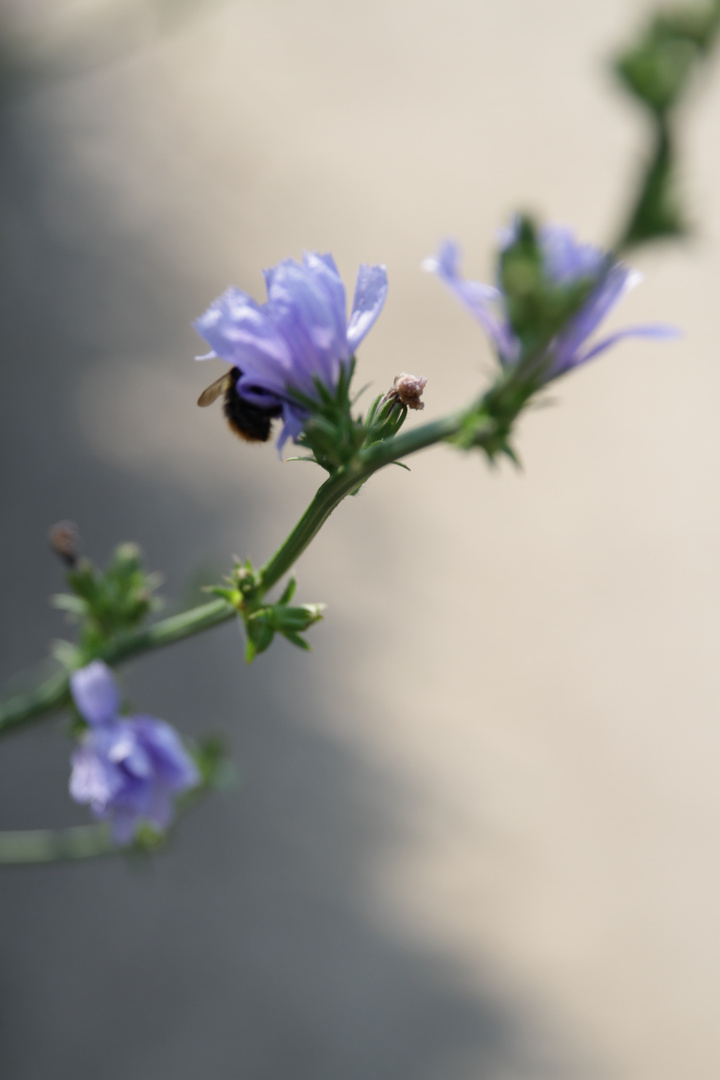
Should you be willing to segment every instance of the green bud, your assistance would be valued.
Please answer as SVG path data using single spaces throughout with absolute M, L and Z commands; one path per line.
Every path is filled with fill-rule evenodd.
M 309 646 L 300 635 L 323 617 L 324 604 L 308 604 L 293 606 L 279 603 L 272 605 L 268 605 L 248 613 L 244 613 L 245 624 L 247 635 L 246 658 L 249 663 L 258 654 L 265 651 L 270 645 L 276 633 L 280 633 L 297 646 L 307 650 Z
M 637 45 L 623 53 L 615 62 L 615 69 L 626 88 L 661 118 L 677 104 L 689 83 L 694 69 L 701 58 L 711 48 L 720 29 L 720 4 L 716 2 L 659 14 L 651 21 Z
M 142 567 L 140 547 L 130 542 L 116 547 L 105 570 L 98 569 L 86 558 L 66 560 L 70 567 L 66 575 L 66 581 L 72 590 L 72 594 L 61 594 L 52 598 L 54 606 L 66 612 L 73 621 L 80 623 L 80 647 L 83 657 L 92 658 L 119 635 L 136 629 L 159 604 L 154 592 L 160 581 L 159 575 L 145 573 Z

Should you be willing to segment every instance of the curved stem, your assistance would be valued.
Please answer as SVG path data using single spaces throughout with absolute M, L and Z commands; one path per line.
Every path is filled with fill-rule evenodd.
M 307 509 L 281 546 L 259 572 L 259 592 L 262 596 L 289 570 L 317 534 L 333 511 L 345 497 L 360 486 L 377 470 L 403 457 L 453 436 L 461 429 L 463 413 L 428 423 L 377 443 L 363 450 L 351 464 L 330 478 L 319 488 Z

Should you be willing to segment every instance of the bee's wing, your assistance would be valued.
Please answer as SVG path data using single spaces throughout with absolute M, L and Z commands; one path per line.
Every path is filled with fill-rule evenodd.
M 227 372 L 221 376 L 202 392 L 197 401 L 198 406 L 203 407 L 209 406 L 228 390 L 233 385 L 231 372 Z

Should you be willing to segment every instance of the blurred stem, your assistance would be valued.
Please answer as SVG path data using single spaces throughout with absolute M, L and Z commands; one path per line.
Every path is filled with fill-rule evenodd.
M 678 207 L 675 176 L 676 166 L 668 118 L 664 117 L 655 117 L 654 146 L 652 154 L 641 175 L 637 194 L 623 230 L 613 249 L 618 255 L 623 254 L 629 249 L 651 240 L 665 237 L 682 235 L 685 230 Z
M 461 430 L 466 413 L 462 412 L 423 425 L 367 447 L 348 465 L 341 469 L 320 487 L 306 510 L 283 544 L 259 572 L 255 599 L 261 599 L 293 565 L 318 533 L 333 511 L 345 497 L 358 489 L 373 473 L 405 456 L 457 435 Z M 147 628 L 115 640 L 97 655 L 111 666 L 131 658 L 184 639 L 228 621 L 237 614 L 236 609 L 224 599 L 217 599 L 158 622 Z M 70 699 L 68 673 L 61 670 L 31 689 L 0 703 L 0 735 L 66 705 Z M 490 424 L 487 439 L 489 446 L 496 431 Z
M 138 655 L 179 641 L 229 620 L 236 614 L 235 609 L 224 600 L 215 600 L 160 621 L 146 629 L 119 638 L 97 655 L 111 666 Z M 59 671 L 26 692 L 19 694 L 0 703 L 0 734 L 64 706 L 70 699 L 68 672 Z
M 37 830 L 0 832 L 0 865 L 40 863 L 89 858 L 118 853 L 118 847 L 112 842 L 108 827 L 104 824 L 92 824 L 57 830 Z

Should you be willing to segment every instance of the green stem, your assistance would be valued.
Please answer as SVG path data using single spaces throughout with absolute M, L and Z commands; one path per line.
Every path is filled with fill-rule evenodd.
M 103 650 L 100 656 L 111 666 L 133 657 L 184 639 L 227 621 L 237 614 L 235 609 L 224 600 L 214 600 L 207 603 L 160 621 L 150 627 L 125 636 Z M 0 734 L 66 705 L 70 699 L 68 672 L 58 671 L 28 691 L 10 698 L 0 704 Z
M 262 598 L 295 563 L 342 500 L 361 485 L 375 472 L 394 461 L 453 436 L 461 429 L 463 414 L 459 413 L 403 432 L 392 438 L 377 443 L 363 450 L 351 464 L 330 478 L 319 488 L 304 514 L 278 550 L 259 572 L 257 598 Z M 223 599 L 218 599 L 158 622 L 149 627 L 115 641 L 98 655 L 111 666 L 136 656 L 187 638 L 231 619 L 237 614 L 235 608 Z M 0 734 L 64 706 L 70 701 L 68 674 L 61 670 L 29 690 L 0 703 Z
M 462 414 L 457 414 L 403 432 L 392 438 L 374 444 L 359 453 L 356 459 L 329 479 L 319 488 L 307 509 L 281 546 L 259 572 L 259 597 L 263 596 L 290 569 L 312 541 L 334 510 L 345 497 L 360 486 L 377 470 L 405 456 L 451 437 L 461 429 Z
M 106 855 L 117 854 L 118 849 L 111 839 L 108 827 L 102 824 L 80 826 L 59 830 L 40 830 L 0 832 L 0 865 L 40 863 L 90 858 Z

